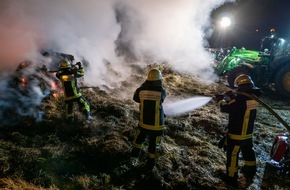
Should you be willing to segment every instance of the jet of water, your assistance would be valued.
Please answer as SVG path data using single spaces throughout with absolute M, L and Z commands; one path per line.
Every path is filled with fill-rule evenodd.
M 167 103 L 165 101 L 163 105 L 164 109 L 164 113 L 168 116 L 176 116 L 184 114 L 199 108 L 208 103 L 212 98 L 210 97 L 204 97 L 200 96 L 202 97 L 194 97 L 176 101 Z

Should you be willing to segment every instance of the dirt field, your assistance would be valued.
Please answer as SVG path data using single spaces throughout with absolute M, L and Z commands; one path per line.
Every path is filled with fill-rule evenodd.
M 64 114 L 62 97 L 46 99 L 39 108 L 46 112 L 43 122 L 36 123 L 28 118 L 24 119 L 22 124 L 14 127 L 1 129 L 0 154 L 0 187 L 6 189 L 122 189 L 232 189 L 221 178 L 220 173 L 225 170 L 225 153 L 217 147 L 217 143 L 224 133 L 227 122 L 227 115 L 220 112 L 215 102 L 211 101 L 204 106 L 193 111 L 174 117 L 166 117 L 166 129 L 160 149 L 156 167 L 151 171 L 146 170 L 144 163 L 146 152 L 146 142 L 139 160 L 129 157 L 137 124 L 136 116 L 138 112 L 138 106 L 132 99 L 135 88 L 142 83 L 145 77 L 145 71 L 132 76 L 132 80 L 124 81 L 120 88 L 101 90 L 97 88 L 85 88 L 81 91 L 90 103 L 94 120 L 89 124 L 84 123 L 81 114 L 77 115 L 79 119 L 75 124 L 69 125 L 64 122 Z M 239 189 L 273 189 L 277 190 L 288 189 L 290 185 L 289 170 L 286 168 L 271 162 L 269 154 L 274 137 L 278 134 L 287 132 L 286 128 L 264 107 L 259 106 L 254 135 L 255 152 L 257 153 L 258 172 L 252 182 L 247 181 L 241 173 L 239 179 Z M 178 74 L 165 67 L 160 67 L 163 73 L 163 83 L 167 93 L 167 99 L 170 100 L 202 96 L 210 97 L 229 89 L 221 82 L 210 84 L 204 84 L 197 77 Z M 265 95 L 260 99 L 272 108 L 289 124 L 289 110 L 290 102 L 265 89 Z M 244 165 L 241 159 L 240 166 Z

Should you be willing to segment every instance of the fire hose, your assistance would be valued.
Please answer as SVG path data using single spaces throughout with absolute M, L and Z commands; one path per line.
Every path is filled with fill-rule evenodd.
M 233 92 L 236 94 L 240 94 L 248 97 L 255 100 L 259 103 L 264 107 L 272 114 L 277 118 L 279 122 L 281 122 L 288 131 L 289 132 L 290 132 L 290 128 L 287 122 L 280 117 L 272 108 L 257 97 L 257 96 L 250 94 L 242 92 Z

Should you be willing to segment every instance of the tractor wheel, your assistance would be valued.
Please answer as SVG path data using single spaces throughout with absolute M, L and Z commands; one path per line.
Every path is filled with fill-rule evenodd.
M 290 65 L 288 65 L 279 70 L 276 76 L 275 81 L 275 88 L 278 93 L 285 97 L 290 98 Z
M 250 73 L 250 69 L 244 66 L 239 66 L 237 67 L 236 67 L 229 72 L 227 78 L 228 83 L 231 88 L 234 88 L 234 82 L 237 77 L 242 74 L 244 74 L 249 75 Z

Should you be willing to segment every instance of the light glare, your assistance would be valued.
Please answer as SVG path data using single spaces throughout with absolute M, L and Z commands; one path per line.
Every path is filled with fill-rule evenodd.
M 231 19 L 228 17 L 224 17 L 222 18 L 220 23 L 223 28 L 226 28 L 230 26 L 231 24 Z

